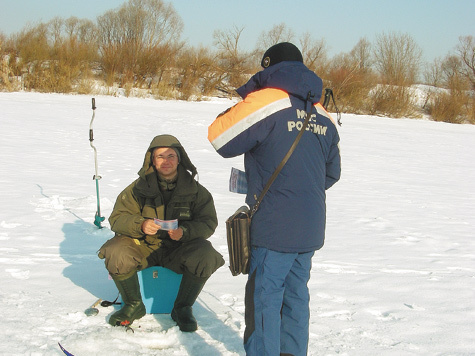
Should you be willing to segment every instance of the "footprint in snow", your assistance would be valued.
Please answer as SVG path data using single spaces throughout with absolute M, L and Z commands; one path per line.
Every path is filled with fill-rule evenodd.
M 384 321 L 396 320 L 400 320 L 401 318 L 388 311 L 389 312 L 383 312 L 375 310 L 368 310 L 368 312 L 372 315 L 376 317 L 376 319 Z
M 19 223 L 8 223 L 4 221 L 3 220 L 0 224 L 0 227 L 7 229 L 13 229 L 17 227 L 23 225 Z
M 220 298 L 223 305 L 230 307 L 232 307 L 235 303 L 237 299 L 236 297 L 230 294 L 226 294 L 220 297 Z
M 425 309 L 425 308 L 418 306 L 414 304 L 410 304 L 404 303 L 405 306 L 410 309 L 418 311 L 424 311 Z
M 352 320 L 352 315 L 355 314 L 348 310 L 339 310 L 335 311 L 319 313 L 318 315 L 319 317 L 328 318 L 333 318 L 339 320 Z
M 393 243 L 397 244 L 412 245 L 416 243 L 420 242 L 420 239 L 414 236 L 405 235 L 403 236 L 397 237 L 395 242 Z
M 29 270 L 11 269 L 6 269 L 5 271 L 10 274 L 13 278 L 21 280 L 25 280 L 29 279 L 30 275 L 30 271 Z

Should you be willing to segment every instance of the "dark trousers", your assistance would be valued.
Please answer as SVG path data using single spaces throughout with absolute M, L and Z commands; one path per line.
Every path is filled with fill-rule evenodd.
M 163 240 L 160 245 L 149 245 L 145 241 L 131 238 L 123 235 L 117 235 L 106 242 L 99 251 L 99 257 L 104 258 L 106 267 L 110 274 L 121 279 L 126 278 L 132 275 L 136 272 L 152 266 L 161 266 L 169 269 L 177 273 L 182 274 L 186 271 L 198 277 L 208 277 L 224 264 L 224 260 L 221 254 L 216 251 L 208 240 L 199 238 L 184 243 L 171 240 Z

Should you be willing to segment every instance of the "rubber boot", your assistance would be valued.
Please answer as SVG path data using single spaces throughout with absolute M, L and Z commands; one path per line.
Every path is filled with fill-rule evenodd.
M 142 301 L 137 273 L 135 272 L 132 276 L 125 279 L 119 279 L 112 277 L 121 295 L 124 306 L 118 311 L 111 315 L 108 323 L 114 326 L 127 326 L 133 323 L 134 320 L 139 319 L 146 314 L 145 306 Z
M 186 271 L 183 275 L 171 315 L 172 319 L 176 322 L 182 332 L 193 332 L 197 330 L 197 323 L 192 311 L 192 307 L 203 287 L 209 277 L 197 277 Z

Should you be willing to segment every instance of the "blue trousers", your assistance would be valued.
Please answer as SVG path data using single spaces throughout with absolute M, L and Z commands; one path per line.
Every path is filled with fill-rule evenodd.
M 303 356 L 307 355 L 309 332 L 309 293 L 307 284 L 310 278 L 311 262 L 314 252 L 300 253 L 282 253 L 263 248 L 253 248 L 251 254 L 250 271 L 246 286 L 245 303 L 245 317 L 246 327 L 244 337 L 244 345 L 247 356 L 276 356 L 282 353 L 297 356 Z

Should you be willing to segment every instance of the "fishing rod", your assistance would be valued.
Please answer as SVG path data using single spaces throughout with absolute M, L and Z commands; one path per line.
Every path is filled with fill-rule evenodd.
M 92 98 L 92 108 L 93 112 L 92 117 L 90 124 L 89 131 L 89 136 L 90 146 L 94 149 L 95 169 L 95 174 L 92 179 L 95 180 L 96 184 L 97 206 L 97 210 L 95 216 L 94 224 L 99 228 L 102 228 L 101 224 L 105 219 L 105 217 L 102 217 L 100 211 L 99 185 L 99 181 L 102 177 L 98 175 L 98 173 L 97 150 L 93 143 L 94 138 L 93 137 L 93 123 L 95 116 L 96 105 L 95 104 L 95 98 Z

